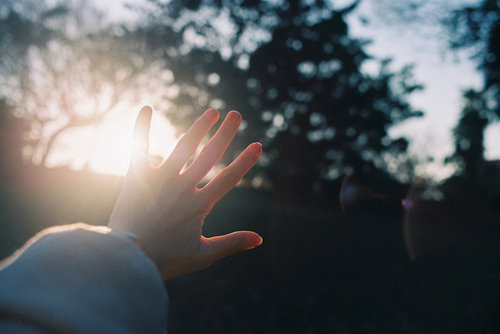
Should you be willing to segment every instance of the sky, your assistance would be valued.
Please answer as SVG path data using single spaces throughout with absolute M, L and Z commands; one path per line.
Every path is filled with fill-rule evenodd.
M 372 43 L 366 46 L 366 52 L 377 58 L 393 58 L 392 69 L 397 70 L 408 64 L 414 64 L 414 74 L 416 81 L 424 85 L 424 90 L 413 94 L 410 100 L 414 108 L 424 111 L 425 117 L 406 121 L 390 129 L 390 134 L 395 137 L 404 136 L 411 140 L 409 152 L 421 161 L 430 156 L 435 161 L 420 165 L 416 172 L 422 176 L 431 176 L 435 179 L 443 179 L 453 173 L 451 166 L 446 167 L 443 163 L 444 159 L 452 153 L 454 148 L 453 144 L 452 129 L 456 125 L 463 104 L 462 93 L 466 88 L 480 88 L 482 84 L 482 76 L 476 69 L 476 64 L 465 55 L 450 52 L 444 39 L 438 34 L 434 35 L 421 31 L 418 26 L 391 25 L 384 22 L 373 6 L 377 0 L 364 0 L 355 12 L 348 17 L 351 36 L 371 39 Z M 112 20 L 133 20 L 135 13 L 123 7 L 123 3 L 141 4 L 145 0 L 109 0 L 105 2 L 98 2 L 97 6 L 106 12 Z M 485 143 L 487 160 L 500 159 L 500 123 L 498 122 L 487 129 Z M 352 2 L 347 0 L 338 0 L 336 7 Z M 370 64 L 367 62 L 366 71 L 370 71 Z M 368 24 L 362 23 L 361 17 L 367 20 Z M 471 2 L 471 0 L 456 0 L 463 2 Z
M 404 26 L 387 24 L 380 16 L 376 15 L 375 0 L 364 0 L 356 11 L 348 19 L 351 35 L 355 37 L 369 38 L 374 41 L 365 48 L 369 54 L 379 58 L 389 57 L 393 59 L 392 67 L 395 71 L 407 64 L 415 64 L 414 73 L 416 81 L 424 85 L 424 90 L 413 94 L 410 100 L 415 108 L 424 111 L 425 117 L 409 120 L 392 128 L 390 132 L 394 137 L 403 136 L 411 138 L 410 153 L 421 158 L 428 156 L 434 157 L 435 162 L 422 166 L 421 174 L 433 174 L 440 180 L 454 171 L 443 166 L 443 159 L 454 151 L 452 132 L 453 127 L 457 124 L 463 104 L 462 93 L 466 88 L 482 88 L 482 77 L 476 68 L 476 64 L 464 53 L 451 52 L 447 47 L 447 42 L 439 32 L 440 27 L 430 28 L 425 31 L 421 31 L 422 27 L 410 24 Z M 500 159 L 500 124 L 496 123 L 488 128 L 485 135 L 486 159 Z M 364 25 L 361 21 L 364 16 L 370 23 Z M 465 0 L 456 0 L 455 5 L 459 2 L 474 2 Z

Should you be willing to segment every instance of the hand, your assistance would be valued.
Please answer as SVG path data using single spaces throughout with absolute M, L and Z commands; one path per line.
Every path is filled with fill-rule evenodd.
M 204 220 L 214 206 L 228 191 L 232 189 L 257 161 L 262 151 L 261 143 L 252 143 L 228 166 L 218 175 L 202 188 L 198 190 L 197 185 L 220 159 L 234 137 L 241 122 L 241 115 L 235 111 L 230 112 L 209 142 L 187 168 L 181 173 L 182 168 L 195 153 L 198 146 L 219 117 L 218 111 L 211 109 L 206 110 L 194 123 L 180 140 L 167 160 L 159 167 L 153 167 L 148 164 L 149 134 L 152 111 L 151 107 L 143 107 L 137 119 L 134 132 L 135 147 L 130 167 L 121 192 L 112 212 L 109 225 L 112 229 L 129 231 L 137 235 L 140 243 L 149 250 L 164 279 L 203 269 L 220 259 L 236 253 L 256 247 L 262 243 L 262 238 L 254 232 L 240 231 L 226 235 L 208 238 L 202 237 L 202 228 Z

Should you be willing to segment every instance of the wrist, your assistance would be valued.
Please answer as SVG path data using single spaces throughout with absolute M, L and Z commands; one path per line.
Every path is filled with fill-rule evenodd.
M 137 241 L 134 241 L 134 245 L 140 249 L 142 251 L 154 262 L 152 254 L 147 248 L 147 247 Z
M 135 234 L 131 232 L 122 230 L 118 230 L 120 231 L 116 231 L 116 232 L 121 234 L 132 241 L 136 247 L 142 251 L 144 253 L 154 262 L 153 256 L 149 249 L 143 244 L 138 241 L 139 237 Z

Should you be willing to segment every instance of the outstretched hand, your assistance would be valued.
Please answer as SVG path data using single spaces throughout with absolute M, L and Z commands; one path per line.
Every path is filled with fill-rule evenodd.
M 242 251 L 256 247 L 262 243 L 262 239 L 258 234 L 248 231 L 240 231 L 221 236 L 206 238 L 201 234 L 204 220 L 214 206 L 227 192 L 233 188 L 257 161 L 262 151 L 261 143 L 252 143 L 226 168 L 201 189 L 197 187 L 200 182 L 219 160 L 233 139 L 241 122 L 241 115 L 235 111 L 230 111 L 222 124 L 209 142 L 182 173 L 181 171 L 188 161 L 195 153 L 202 140 L 219 118 L 219 112 L 213 109 L 206 110 L 194 123 L 180 140 L 167 160 L 159 167 L 151 167 L 148 161 L 149 134 L 152 111 L 151 107 L 143 107 L 137 119 L 134 132 L 135 147 L 129 171 L 118 199 L 112 213 L 109 226 L 114 229 L 128 231 L 137 235 L 140 243 L 149 250 L 164 279 L 203 269 L 220 259 Z

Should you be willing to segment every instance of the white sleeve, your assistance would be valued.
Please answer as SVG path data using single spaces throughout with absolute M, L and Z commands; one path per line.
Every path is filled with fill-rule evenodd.
M 167 293 L 157 268 L 153 261 L 135 245 L 133 240 L 126 233 L 114 232 L 105 226 L 99 227 L 82 224 L 74 224 L 45 230 L 35 236 L 20 250 L 4 262 L 0 274 L 0 333 L 4 329 L 17 327 L 32 330 L 38 329 L 45 332 L 84 333 L 162 333 L 166 330 L 167 307 Z

